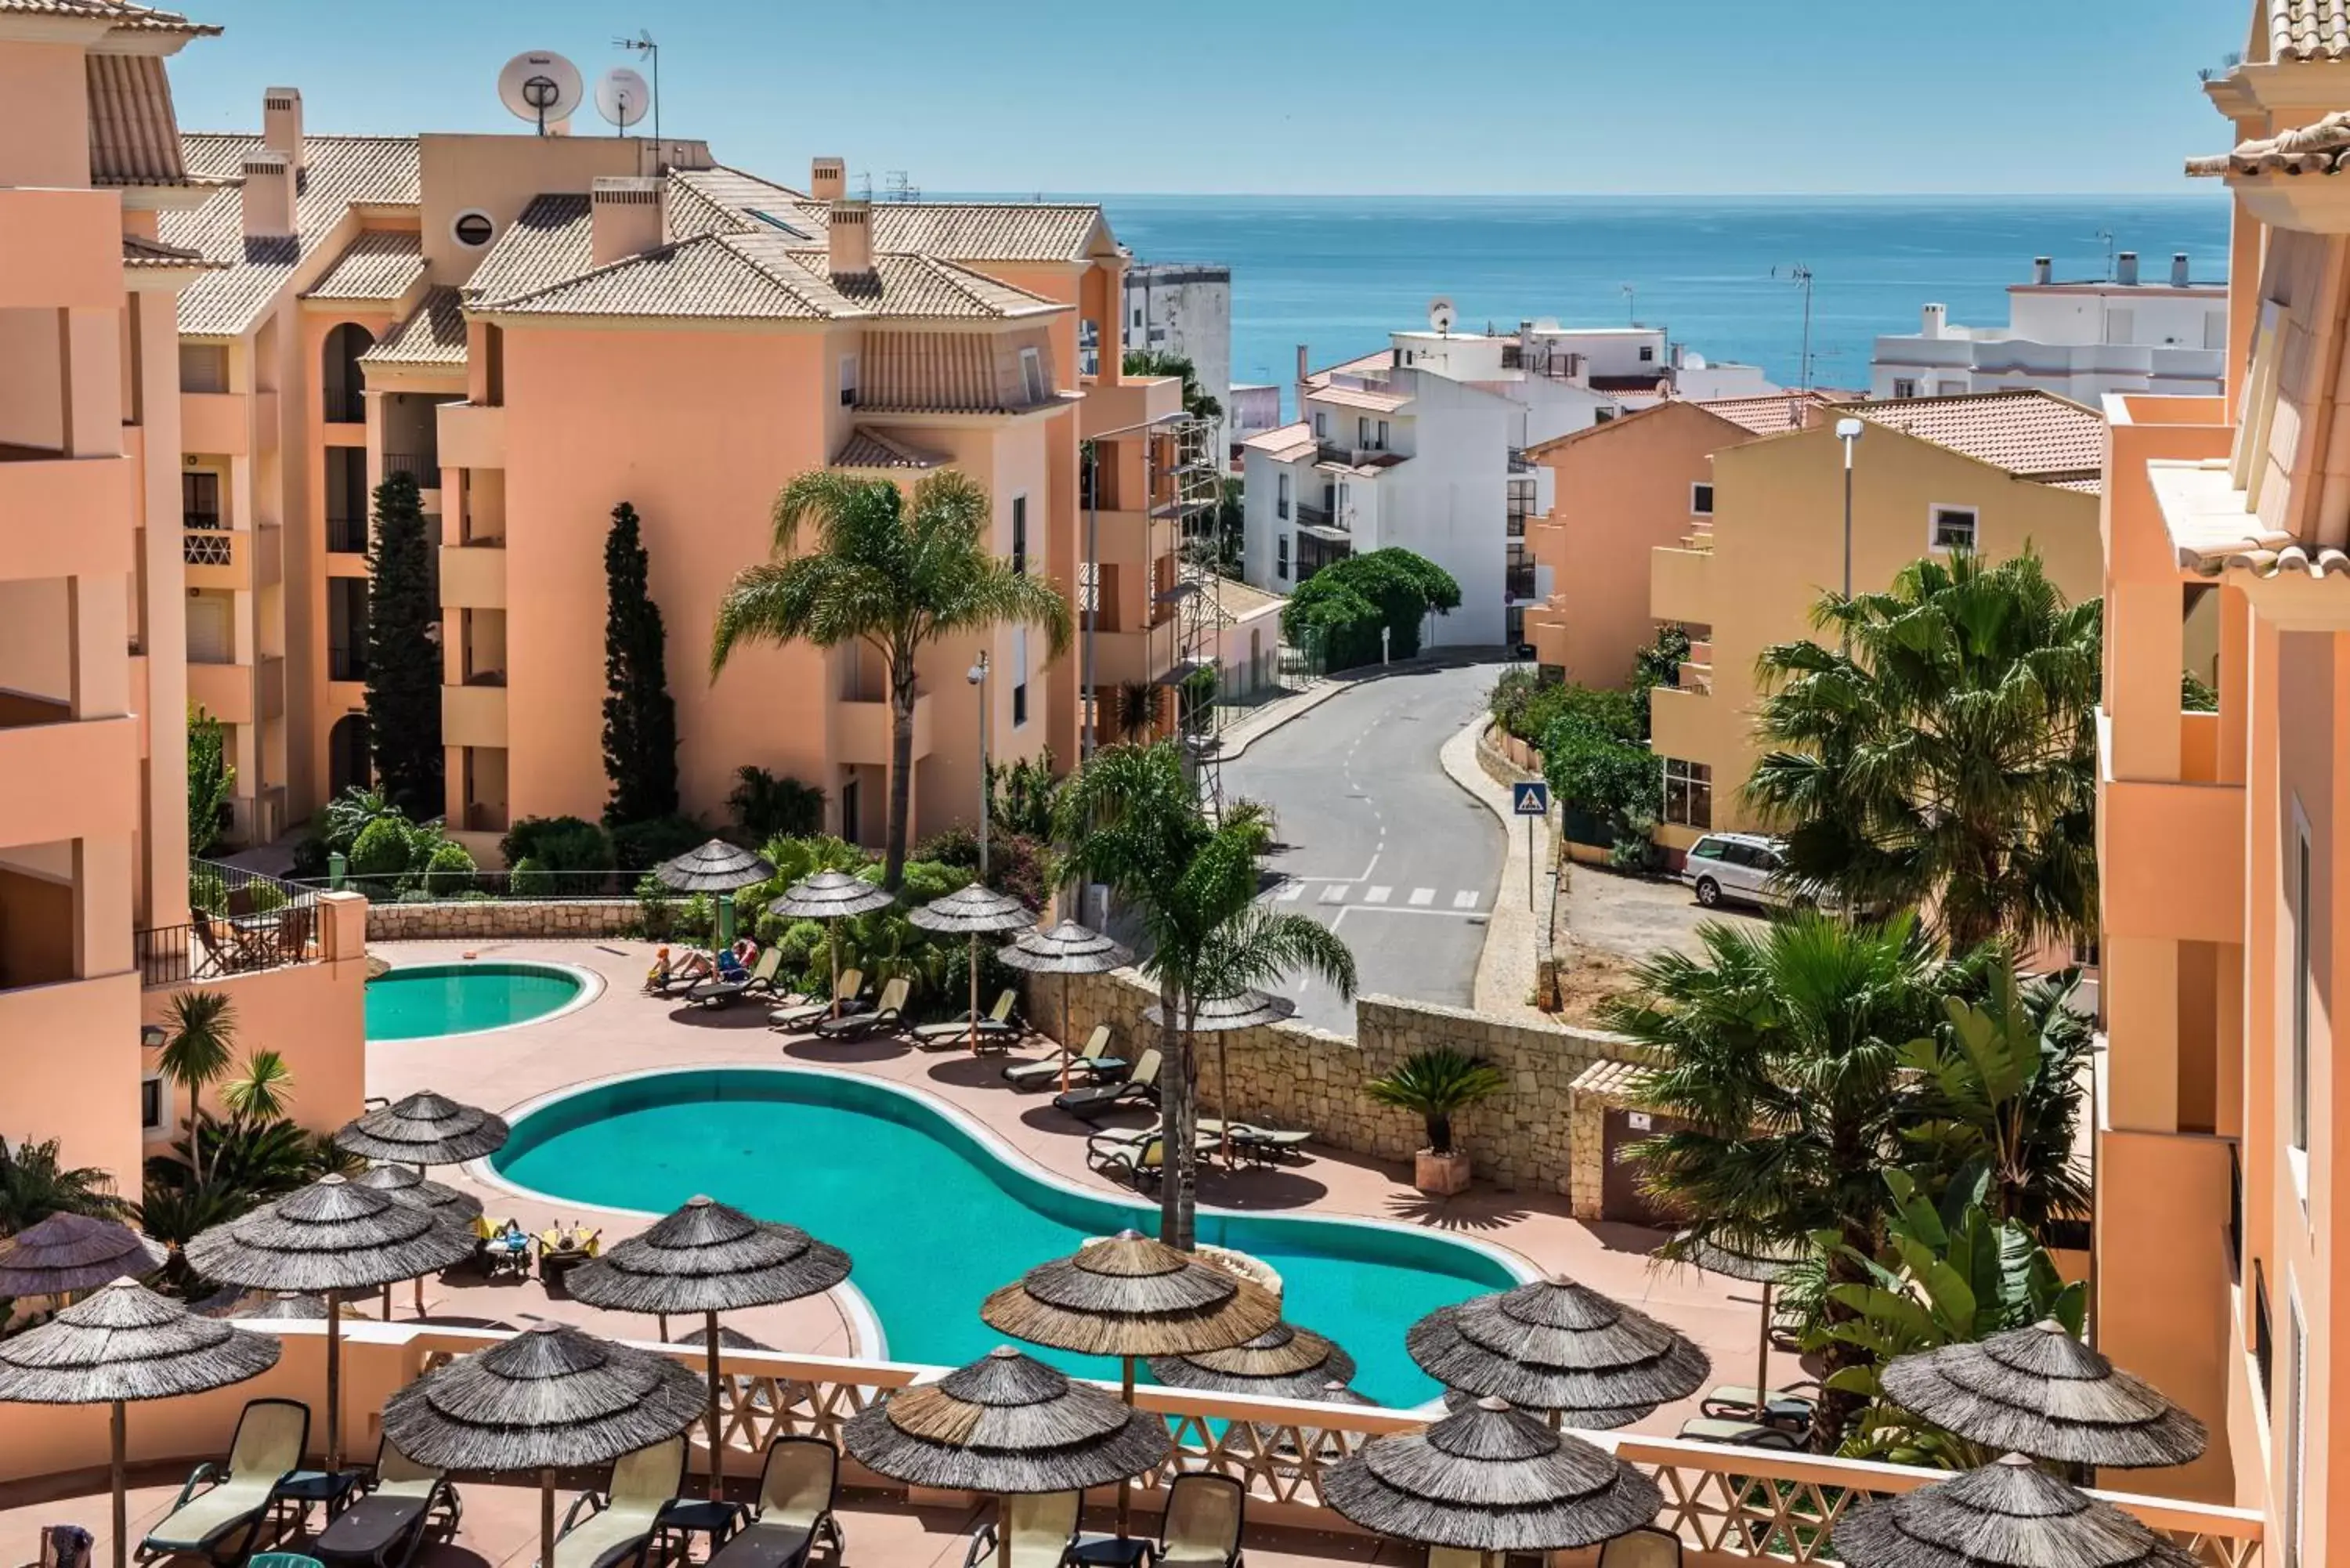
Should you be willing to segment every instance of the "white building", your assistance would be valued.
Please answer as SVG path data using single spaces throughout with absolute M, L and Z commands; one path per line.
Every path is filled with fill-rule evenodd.
M 1125 349 L 1165 351 L 1190 358 L 1201 390 L 1225 410 L 1223 428 L 1218 431 L 1217 449 L 1222 451 L 1232 419 L 1231 275 L 1228 266 L 1135 263 L 1124 274 L 1122 334 Z
M 2032 387 L 2094 405 L 2106 392 L 2219 395 L 2227 333 L 2225 281 L 2192 280 L 2187 254 L 2174 254 L 2167 275 L 2143 276 L 2136 252 L 2119 253 L 2111 280 L 2054 280 L 2051 258 L 2034 258 L 2032 281 L 2008 286 L 2011 319 L 2005 327 L 1971 327 L 1950 323 L 1943 305 L 1925 305 L 1918 334 L 1878 337 L 1873 356 L 1871 393 L 1877 398 L 1939 396 Z

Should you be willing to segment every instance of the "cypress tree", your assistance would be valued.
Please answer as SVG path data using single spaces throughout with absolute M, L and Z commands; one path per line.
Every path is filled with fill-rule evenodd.
M 639 516 L 625 500 L 614 508 L 606 549 L 608 610 L 606 649 L 608 694 L 603 703 L 603 750 L 610 794 L 604 815 L 607 826 L 617 826 L 673 815 L 679 805 L 675 755 L 677 737 L 674 704 L 666 686 L 664 630 L 660 612 L 649 592 L 649 556 L 641 542 Z
M 432 633 L 438 616 L 432 580 L 430 540 L 417 482 L 408 472 L 394 472 L 376 488 L 370 544 L 365 701 L 375 774 L 385 795 L 415 821 L 441 815 L 444 808 L 441 650 Z

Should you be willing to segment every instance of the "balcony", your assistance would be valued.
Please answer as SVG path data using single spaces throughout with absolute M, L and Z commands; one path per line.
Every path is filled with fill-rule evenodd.
M 1535 465 L 1527 455 L 1525 449 L 1513 447 L 1506 449 L 1507 471 L 1513 474 L 1532 474 L 1535 470 Z
M 1521 565 L 1513 565 L 1505 567 L 1505 597 L 1513 602 L 1530 602 L 1535 597 L 1536 570 L 1532 562 Z
M 364 425 L 366 419 L 365 395 L 362 388 L 345 385 L 322 387 L 322 418 L 328 425 Z
M 1690 689 L 1658 687 L 1650 692 L 1651 723 L 1650 749 L 1657 754 L 1714 764 L 1720 744 L 1712 720 L 1713 711 L 1711 693 Z
M 506 410 L 502 406 L 487 406 L 467 402 L 442 403 L 436 410 L 440 462 L 447 467 L 503 469 L 506 464 Z
M 1296 521 L 1300 525 L 1315 526 L 1335 526 L 1333 513 L 1330 509 L 1299 503 L 1294 508 Z
M 508 745 L 507 693 L 504 685 L 472 684 L 442 686 L 442 744 L 449 747 L 479 747 L 503 749 Z
M 249 664 L 190 660 L 186 668 L 188 701 L 222 723 L 244 726 L 255 722 L 258 707 L 255 692 L 255 667 Z
M 282 531 L 275 526 L 244 531 L 212 527 L 182 527 L 185 583 L 189 588 L 247 590 L 281 582 L 283 572 Z
M 839 765 L 889 765 L 892 755 L 892 707 L 887 700 L 837 700 L 831 709 L 831 734 L 833 761 Z M 933 751 L 931 730 L 931 697 L 918 694 L 913 717 L 913 756 L 917 762 Z
M 1711 600 L 1711 552 L 1700 550 L 1659 548 L 1651 552 L 1650 613 L 1655 619 L 1711 626 L 1717 618 Z
M 181 392 L 182 449 L 187 452 L 235 457 L 250 456 L 253 445 L 253 415 L 243 394 L 223 391 L 184 391 Z
M 141 721 L 130 715 L 73 721 L 65 703 L 0 692 L 0 822 L 6 823 L 11 842 L 32 844 L 125 833 L 138 821 L 140 771 L 137 764 Z
M 59 310 L 63 309 L 120 310 L 124 278 L 120 268 L 122 217 L 120 192 L 111 189 L 0 188 L 0 233 L 19 236 L 38 235 L 41 243 L 0 244 L 0 309 Z
M 506 553 L 500 544 L 443 546 L 439 552 L 441 602 L 444 608 L 503 609 L 507 607 Z
M 132 566 L 133 464 L 124 456 L 75 458 L 57 452 L 0 444 L 0 580 L 27 580 L 130 572 Z

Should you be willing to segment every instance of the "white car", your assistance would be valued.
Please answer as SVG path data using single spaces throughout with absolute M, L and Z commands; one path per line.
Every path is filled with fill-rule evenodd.
M 1711 909 L 1727 899 L 1770 909 L 1784 907 L 1792 900 L 1777 882 L 1786 849 L 1783 841 L 1768 836 L 1733 832 L 1708 833 L 1690 848 L 1679 879 L 1693 888 L 1699 904 Z

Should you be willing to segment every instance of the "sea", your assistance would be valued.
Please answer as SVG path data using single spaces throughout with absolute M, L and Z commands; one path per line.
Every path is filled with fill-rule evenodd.
M 2197 281 L 2225 278 L 2229 203 L 2218 192 L 2158 196 L 1910 197 L 1326 197 L 1097 194 L 1118 239 L 1146 262 L 1225 264 L 1232 275 L 1232 376 L 1235 383 L 1291 383 L 1299 344 L 1319 367 L 1382 347 L 1389 331 L 1423 326 L 1432 299 L 1451 300 L 1462 329 L 1513 329 L 1520 319 L 1552 317 L 1570 326 L 1654 325 L 1709 359 L 1757 363 L 1780 384 L 1801 383 L 1806 274 L 1809 279 L 1813 385 L 1865 389 L 1875 337 L 1917 330 L 1921 305 L 1945 303 L 1953 324 L 1996 325 L 2006 321 L 2005 286 L 2028 279 L 2034 255 L 2053 256 L 2058 278 L 2105 277 L 2112 252 L 2137 251 L 2145 274 L 2168 277 L 2172 254 L 2187 252 Z

